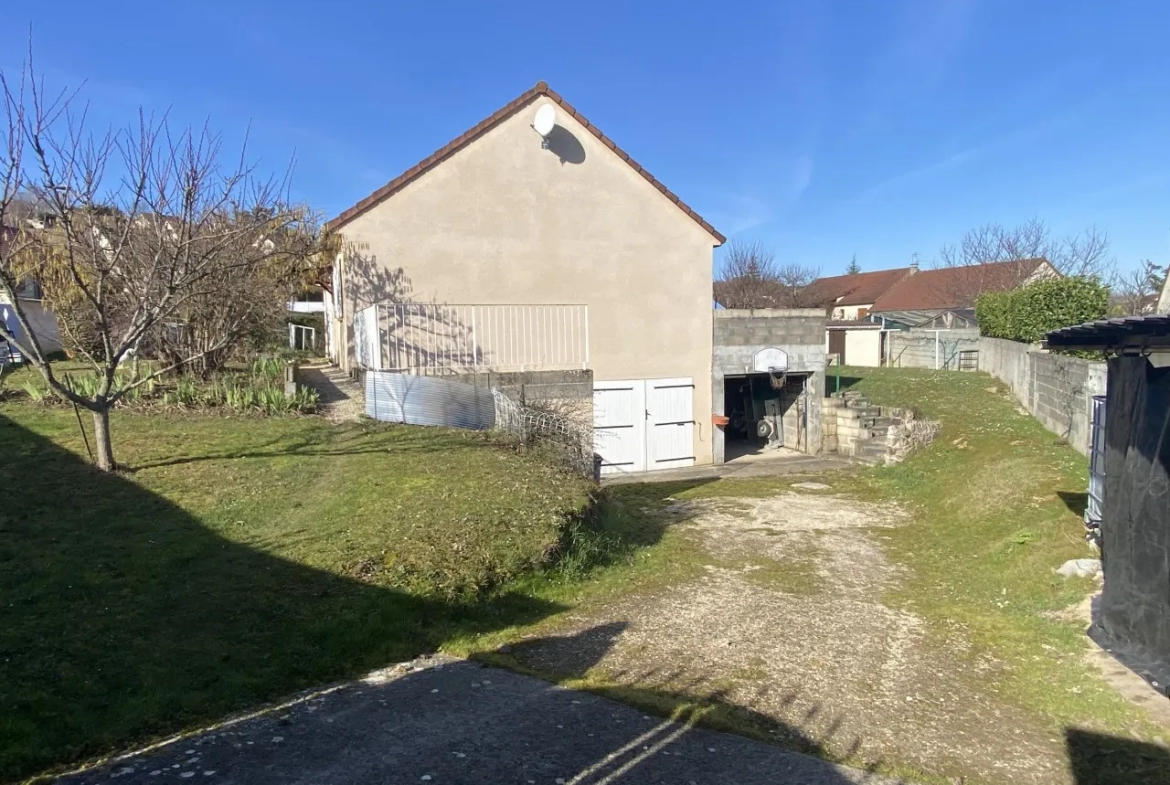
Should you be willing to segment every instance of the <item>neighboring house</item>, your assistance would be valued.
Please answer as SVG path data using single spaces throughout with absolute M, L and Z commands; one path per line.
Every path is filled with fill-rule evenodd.
M 975 301 L 981 293 L 1008 290 L 1059 274 L 1047 260 L 1037 258 L 920 271 L 917 264 L 903 268 L 820 279 L 812 285 L 831 319 L 826 328 L 826 350 L 845 364 L 875 367 L 885 364 L 890 356 L 889 332 L 913 329 L 939 331 L 970 329 L 977 326 L 974 308 Z M 863 279 L 851 286 L 851 279 Z
M 397 372 L 538 371 L 571 367 L 592 371 L 598 446 L 609 471 L 666 468 L 712 462 L 713 251 L 725 238 L 542 81 L 445 146 L 336 217 L 326 226 L 342 235 L 346 250 L 336 260 L 325 300 L 328 352 L 345 369 L 374 368 Z M 544 136 L 534 129 L 538 109 L 556 119 Z
M 42 300 L 40 288 L 34 281 L 26 281 L 16 290 L 22 311 L 42 350 L 47 353 L 61 351 L 62 345 L 58 326 L 55 316 Z M 21 342 L 24 337 L 24 333 L 16 317 L 12 304 L 5 294 L 0 291 L 0 319 L 8 330 Z
M 323 313 L 325 309 L 325 291 L 320 287 L 314 286 L 297 294 L 287 305 L 288 311 L 296 313 Z
M 877 299 L 906 276 L 917 272 L 917 264 L 910 267 L 842 275 L 817 279 L 810 286 L 810 299 L 825 307 L 830 320 L 857 320 L 867 316 Z
M 15 293 L 25 317 L 42 350 L 47 353 L 61 350 L 62 346 L 57 321 L 51 310 L 46 307 L 43 301 L 41 288 L 37 282 L 32 280 L 25 280 L 20 283 Z M 4 292 L 0 292 L 0 322 L 21 342 L 25 336 L 14 310 L 12 302 Z M 0 359 L 15 359 L 17 355 L 15 348 L 0 344 Z M 16 231 L 8 227 L 4 227 L 0 239 L 0 244 L 14 241 Z
M 913 274 L 905 276 L 875 300 L 868 312 L 875 317 L 896 313 L 906 315 L 911 312 L 921 315 L 923 322 L 946 312 L 973 308 L 979 295 L 988 292 L 1008 291 L 1042 279 L 1060 275 L 1046 259 L 1035 258 L 1023 260 L 1007 261 L 924 270 L 912 270 Z
M 880 323 L 866 320 L 833 320 L 826 323 L 825 338 L 825 347 L 827 354 L 835 357 L 836 364 L 866 367 L 877 367 L 883 365 L 885 331 Z
M 1046 343 L 1049 348 L 1106 351 L 1108 361 L 1103 440 L 1095 432 L 1090 472 L 1096 482 L 1103 475 L 1100 529 L 1104 585 L 1089 635 L 1166 694 L 1170 680 L 1170 510 L 1165 493 L 1170 484 L 1170 315 L 1170 286 L 1164 286 L 1156 315 L 1109 319 L 1049 332 Z

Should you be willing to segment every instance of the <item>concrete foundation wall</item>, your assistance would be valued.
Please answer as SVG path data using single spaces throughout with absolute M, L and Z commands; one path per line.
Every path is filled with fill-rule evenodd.
M 920 368 L 947 370 L 959 370 L 960 351 L 979 350 L 979 332 L 976 327 L 937 332 L 924 330 L 893 331 L 888 334 L 890 366 L 895 367 Z
M 1105 362 L 1048 353 L 1037 346 L 1011 341 L 984 337 L 979 339 L 980 369 L 1009 385 L 1019 402 L 1048 429 L 1062 438 L 1082 454 L 1089 455 L 1092 396 L 1105 394 L 1107 375 Z
M 825 377 L 826 355 L 824 343 L 826 316 L 821 309 L 771 309 L 749 310 L 728 309 L 714 311 L 714 347 L 712 383 L 713 414 L 724 414 L 724 378 L 750 373 L 755 352 L 768 348 L 782 349 L 788 356 L 788 372 L 806 374 L 807 432 L 801 434 L 808 453 L 819 454 L 823 440 L 822 427 L 822 407 L 825 394 Z M 797 411 L 794 405 L 784 415 L 785 446 L 794 446 L 797 432 Z M 724 461 L 724 434 L 722 428 L 712 428 L 713 450 L 717 464 Z M 785 404 L 794 399 L 797 393 L 785 391 L 780 397 Z

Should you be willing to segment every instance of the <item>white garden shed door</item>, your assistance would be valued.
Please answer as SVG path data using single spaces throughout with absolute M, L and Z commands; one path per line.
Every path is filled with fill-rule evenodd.
M 595 450 L 602 458 L 601 474 L 629 473 L 693 465 L 693 392 L 694 386 L 691 378 L 662 379 L 594 382 L 594 416 Z

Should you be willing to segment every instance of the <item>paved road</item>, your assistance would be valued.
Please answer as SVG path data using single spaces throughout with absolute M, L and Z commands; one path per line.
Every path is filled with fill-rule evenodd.
M 377 785 L 433 783 L 471 785 L 586 785 L 670 783 L 735 783 L 739 785 L 839 785 L 863 783 L 890 785 L 896 782 L 732 735 L 721 734 L 655 718 L 606 699 L 560 688 L 535 679 L 459 660 L 437 659 L 403 666 L 381 678 L 352 683 L 302 699 L 286 707 L 224 725 L 91 770 L 61 777 L 67 785 L 157 783 Z

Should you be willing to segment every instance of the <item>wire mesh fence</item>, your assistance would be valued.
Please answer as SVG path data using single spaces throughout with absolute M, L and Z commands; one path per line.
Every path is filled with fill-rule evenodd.
M 571 471 L 599 480 L 600 464 L 593 451 L 593 433 L 591 424 L 586 424 L 570 403 L 551 402 L 520 403 L 498 390 L 492 390 L 495 403 L 495 428 L 514 437 L 523 445 L 529 447 L 543 446 L 553 449 Z

